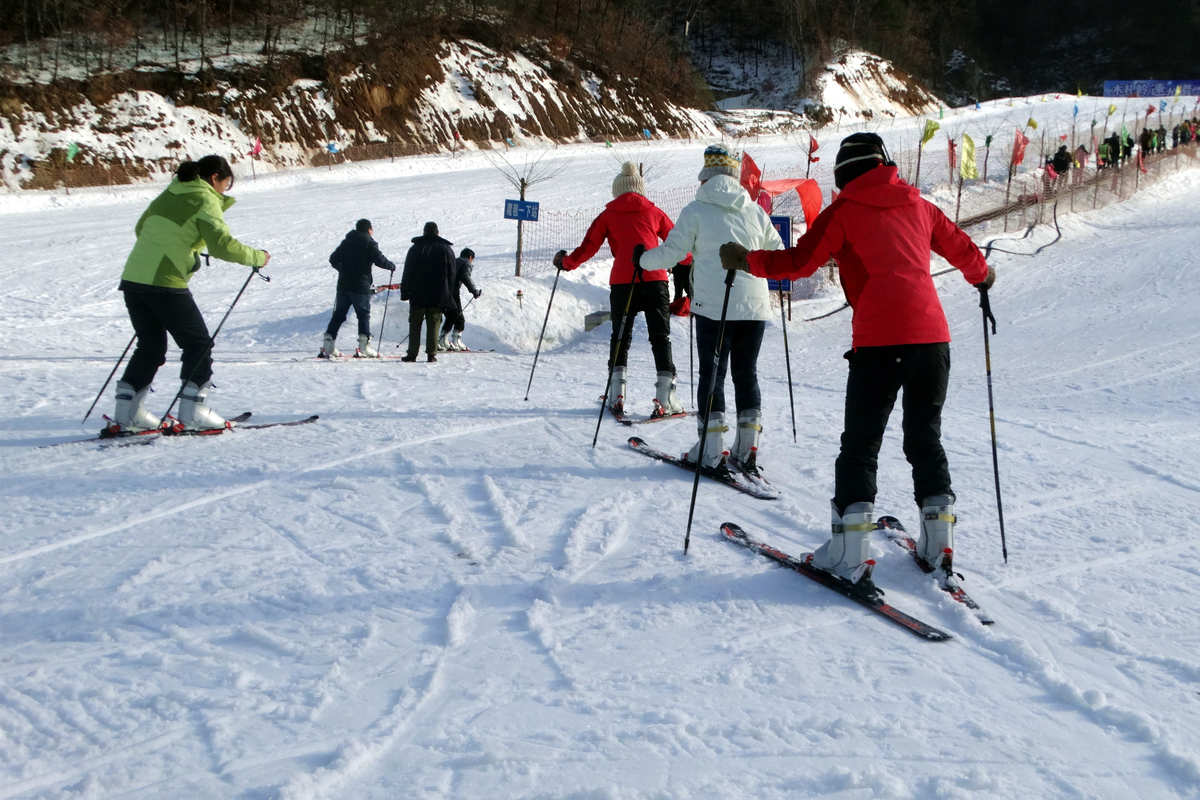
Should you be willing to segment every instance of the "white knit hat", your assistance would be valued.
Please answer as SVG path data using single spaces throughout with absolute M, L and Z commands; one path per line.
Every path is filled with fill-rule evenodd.
M 614 198 L 629 192 L 635 192 L 645 197 L 645 183 L 638 170 L 638 166 L 632 162 L 624 162 L 619 173 L 612 182 L 612 193 Z
M 717 175 L 725 174 L 735 178 L 740 178 L 740 159 L 729 152 L 723 145 L 715 144 L 706 148 L 704 152 L 704 166 L 698 176 L 698 180 L 702 182 Z

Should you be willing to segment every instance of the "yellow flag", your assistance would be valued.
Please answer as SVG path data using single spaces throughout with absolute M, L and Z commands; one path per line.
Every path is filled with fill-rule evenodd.
M 1117 106 L 1114 104 L 1110 104 L 1107 111 L 1108 115 L 1111 116 L 1117 110 Z
M 1077 96 L 1079 97 L 1083 97 L 1081 88 L 1077 88 Z
M 960 162 L 960 174 L 963 179 L 978 179 L 979 173 L 976 165 L 975 150 L 975 144 L 969 135 L 964 134 L 962 140 L 962 148 Z
M 1031 116 L 1027 121 L 1026 126 L 1036 130 L 1038 126 L 1038 124 L 1035 119 Z
M 921 141 L 922 146 L 923 145 L 933 138 L 934 134 L 940 127 L 936 121 L 927 119 Z
M 1177 97 L 1179 97 L 1181 93 L 1181 85 L 1177 85 L 1174 95 Z

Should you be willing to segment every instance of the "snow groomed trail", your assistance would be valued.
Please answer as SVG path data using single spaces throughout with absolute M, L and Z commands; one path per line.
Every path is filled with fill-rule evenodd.
M 825 539 L 849 338 L 847 312 L 789 330 L 799 436 L 793 445 L 780 327 L 769 328 L 760 363 L 766 418 L 761 461 L 782 499 L 768 503 L 702 483 L 689 556 L 680 555 L 692 481 L 686 473 L 627 451 L 629 429 L 605 418 L 597 447 L 591 448 L 608 326 L 584 333 L 582 315 L 605 305 L 608 263 L 602 259 L 561 278 L 529 402 L 522 399 L 554 274 L 511 278 L 511 224 L 500 221 L 496 175 L 467 169 L 430 176 L 397 171 L 369 180 L 322 173 L 245 185 L 228 221 L 239 238 L 271 248 L 273 283 L 248 290 L 217 344 L 214 407 L 266 422 L 319 413 L 317 424 L 121 448 L 49 444 L 86 433 L 77 423 L 130 333 L 115 281 L 146 193 L 0 216 L 0 309 L 8 323 L 0 358 L 0 387 L 8 408 L 0 442 L 0 797 L 387 798 L 1195 797 L 1200 780 L 1200 602 L 1189 518 L 1200 491 L 1200 288 L 1195 279 L 1200 172 L 1184 170 L 1116 207 L 1062 217 L 1063 239 L 1034 258 L 998 254 L 991 350 L 1009 563 L 1000 560 L 978 294 L 955 274 L 937 278 L 955 342 L 944 435 L 959 499 L 958 569 L 997 623 L 985 628 L 879 536 L 876 577 L 894 603 L 953 634 L 948 643 L 923 643 L 787 569 L 723 543 L 717 526 L 727 519 L 795 554 Z M 481 297 L 468 312 L 467 343 L 497 351 L 414 364 L 312 362 L 333 298 L 327 253 L 361 215 L 371 215 L 384 253 L 397 261 L 425 218 L 436 219 L 449 239 L 480 252 Z M 896 419 L 881 452 L 879 512 L 916 522 Z M 604 151 L 580 149 L 543 201 L 568 203 L 579 183 L 605 193 L 617 163 Z M 223 313 L 245 273 L 214 262 L 193 283 L 206 315 Z M 655 372 L 640 322 L 631 356 L 630 408 L 648 413 Z M 701 147 L 647 148 L 665 181 L 691 181 Z M 686 417 L 637 430 L 656 447 L 681 451 L 695 434 Z M 392 296 L 384 350 L 407 334 L 407 307 Z M 674 321 L 681 396 L 687 393 L 687 322 Z M 151 398 L 166 403 L 178 369 L 173 348 Z M 837 307 L 838 294 L 796 304 L 797 318 Z M 1054 234 L 1043 227 L 1013 249 L 1034 249 Z

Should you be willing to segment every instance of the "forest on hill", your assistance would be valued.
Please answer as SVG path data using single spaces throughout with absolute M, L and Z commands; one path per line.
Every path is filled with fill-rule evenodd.
M 937 93 L 963 100 L 1056 89 L 1098 93 L 1101 81 L 1114 78 L 1195 78 L 1195 43 L 1200 40 L 1200 2 L 1152 3 L 1134 10 L 1116 0 L 1063 0 L 1050 6 L 1030 0 L 996 3 L 979 0 L 781 0 L 769 3 L 745 0 L 327 0 L 15 0 L 0 0 L 0 47 L 6 46 L 5 72 L 50 68 L 69 54 L 99 71 L 133 68 L 150 39 L 174 52 L 175 60 L 208 60 L 227 53 L 236 35 L 251 29 L 266 56 L 283 50 L 288 29 L 304 24 L 314 33 L 308 44 L 324 51 L 365 46 L 400 54 L 436 39 L 469 37 L 495 47 L 514 49 L 533 38 L 546 42 L 553 56 L 601 74 L 619 74 L 636 79 L 678 102 L 704 104 L 707 87 L 683 61 L 688 58 L 702 70 L 715 59 L 793 64 L 805 82 L 843 45 L 866 50 L 887 58 Z

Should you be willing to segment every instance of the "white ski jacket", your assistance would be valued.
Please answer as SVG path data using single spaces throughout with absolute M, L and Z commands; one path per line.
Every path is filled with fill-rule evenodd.
M 725 290 L 726 270 L 720 265 L 719 246 L 733 240 L 752 250 L 783 250 L 784 245 L 765 211 L 751 200 L 746 190 L 732 176 L 718 175 L 701 184 L 694 200 L 681 211 L 675 226 L 662 244 L 643 253 L 639 264 L 647 271 L 669 268 L 685 258 L 689 252 L 694 256 L 692 312 L 714 320 L 720 320 Z M 726 320 L 772 320 L 767 281 L 738 271 L 731 289 Z

